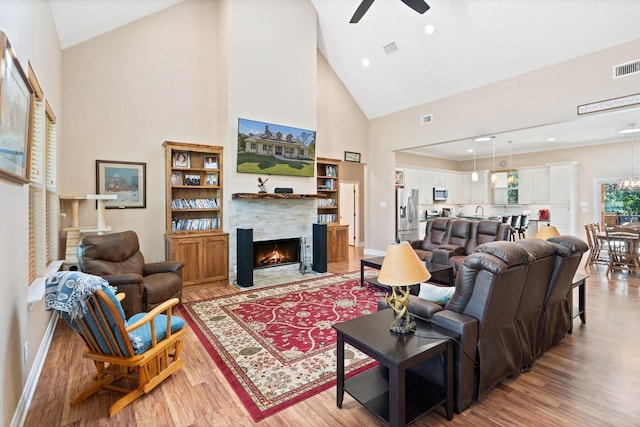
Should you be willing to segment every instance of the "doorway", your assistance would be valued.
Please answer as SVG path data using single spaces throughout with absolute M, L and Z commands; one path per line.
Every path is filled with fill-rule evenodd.
M 359 212 L 359 182 L 354 182 L 344 181 L 340 183 L 340 225 L 348 225 L 350 234 L 349 239 L 349 246 L 358 246 L 360 230 L 358 226 Z

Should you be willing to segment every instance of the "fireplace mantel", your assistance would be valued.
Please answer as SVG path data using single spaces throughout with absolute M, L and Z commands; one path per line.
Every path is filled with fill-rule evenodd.
M 305 194 L 283 193 L 232 193 L 232 199 L 243 199 L 247 200 L 254 199 L 314 199 L 325 198 L 325 194 Z

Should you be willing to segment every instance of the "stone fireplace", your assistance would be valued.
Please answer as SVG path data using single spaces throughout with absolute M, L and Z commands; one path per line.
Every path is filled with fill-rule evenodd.
M 299 262 L 277 265 L 272 267 L 254 270 L 256 275 L 262 274 L 269 275 L 277 274 L 281 269 L 298 270 L 301 262 L 310 269 L 312 261 L 312 243 L 313 223 L 317 222 L 317 212 L 316 199 L 309 198 L 295 199 L 234 199 L 230 200 L 228 212 L 229 248 L 229 279 L 231 284 L 237 280 L 237 228 L 253 229 L 253 241 L 265 241 L 285 239 L 300 239 L 300 258 Z

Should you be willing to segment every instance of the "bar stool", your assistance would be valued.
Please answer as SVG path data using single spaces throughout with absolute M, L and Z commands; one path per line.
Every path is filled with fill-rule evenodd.
M 529 215 L 527 214 L 525 215 L 521 215 L 520 218 L 520 224 L 518 230 L 518 235 L 520 239 L 522 239 L 526 238 L 526 234 L 529 222 Z
M 510 239 L 510 240 L 515 241 L 520 227 L 521 216 L 519 215 L 513 215 L 511 218 Z

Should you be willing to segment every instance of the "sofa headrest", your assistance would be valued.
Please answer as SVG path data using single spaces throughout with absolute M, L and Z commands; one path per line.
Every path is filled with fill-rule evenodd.
M 530 253 L 535 259 L 539 259 L 555 255 L 557 250 L 557 244 L 552 243 L 548 241 L 540 239 L 531 238 L 529 239 L 524 239 L 516 241 L 515 244 L 522 247 Z
M 483 220 L 484 221 L 479 221 L 477 230 L 478 234 L 497 235 L 501 223 L 497 221 Z
M 445 217 L 439 217 L 441 218 L 436 218 L 432 220 L 432 229 L 434 229 L 444 231 L 446 230 L 450 219 Z
M 586 242 L 577 237 L 569 235 L 558 236 L 547 239 L 547 241 L 555 243 L 566 249 L 569 253 L 566 255 L 561 253 L 562 256 L 570 256 L 574 254 L 582 254 L 588 250 L 588 246 Z
M 483 244 L 476 247 L 475 252 L 478 252 L 490 254 L 498 258 L 502 261 L 509 267 L 520 264 L 526 264 L 532 262 L 534 258 L 529 252 L 522 247 L 517 245 L 513 242 L 507 241 L 496 241 Z

